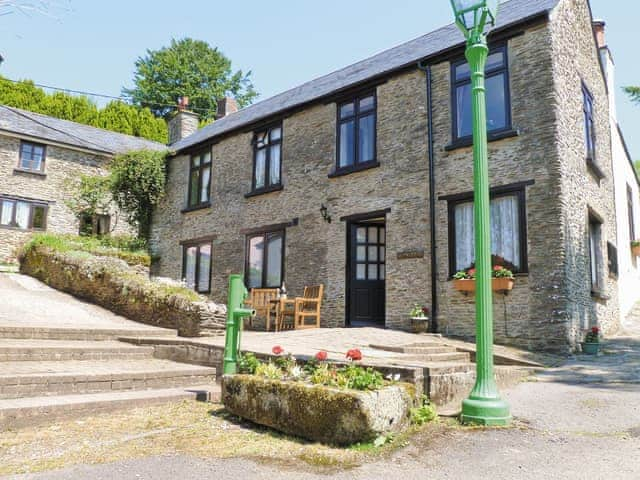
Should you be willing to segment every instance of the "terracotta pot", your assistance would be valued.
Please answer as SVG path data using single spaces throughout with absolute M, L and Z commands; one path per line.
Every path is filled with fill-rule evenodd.
M 634 255 L 636 257 L 640 257 L 640 245 L 636 246 L 632 246 L 631 249 L 632 255 Z
M 492 291 L 504 292 L 511 291 L 514 285 L 514 280 L 511 278 L 492 278 Z M 475 292 L 476 290 L 476 279 L 464 279 L 462 280 L 454 280 L 454 288 L 458 291 L 466 293 Z

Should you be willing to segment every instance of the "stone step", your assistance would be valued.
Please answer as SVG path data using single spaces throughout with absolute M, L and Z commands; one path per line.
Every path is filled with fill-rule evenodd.
M 214 383 L 216 379 L 216 368 L 180 364 L 166 360 L 146 359 L 142 360 L 78 361 L 4 362 L 0 365 L 0 399 L 107 392 L 121 390 L 141 390 L 159 388 L 170 388 L 191 385 Z
M 397 353 L 419 355 L 425 355 L 445 353 L 456 353 L 457 351 L 455 347 L 445 346 L 441 344 L 434 343 L 432 344 L 426 344 L 406 346 L 395 346 L 371 345 L 371 348 L 384 351 Z
M 147 358 L 153 358 L 154 347 L 137 347 L 126 343 L 111 341 L 92 341 L 35 340 L 29 339 L 0 339 L 0 362 L 33 361 L 59 361 L 82 360 L 122 360 L 126 359 L 133 360 L 141 360 Z
M 470 362 L 470 354 L 465 352 L 457 352 L 455 350 L 445 353 L 416 354 L 407 354 L 405 358 L 408 360 L 416 360 L 426 362 Z
M 47 396 L 0 400 L 0 430 L 19 428 L 86 416 L 146 406 L 156 404 L 187 400 L 220 402 L 220 386 L 215 384 L 207 385 L 137 391 L 122 391 L 77 395 Z
M 115 340 L 121 337 L 131 336 L 158 337 L 176 337 L 176 331 L 174 330 L 151 327 L 137 329 L 133 328 L 129 329 L 98 329 L 84 328 L 80 329 L 72 328 L 25 327 L 4 326 L 0 326 L 0 339 L 30 339 L 53 340 L 86 341 L 94 341 Z

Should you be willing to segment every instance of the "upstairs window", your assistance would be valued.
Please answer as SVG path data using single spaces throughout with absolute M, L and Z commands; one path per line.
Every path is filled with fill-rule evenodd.
M 507 46 L 502 46 L 491 51 L 486 64 L 486 81 L 487 129 L 490 134 L 511 129 L 511 119 L 509 81 L 507 53 Z M 473 133 L 471 77 L 470 67 L 465 59 L 452 64 L 452 119 L 453 141 L 471 137 Z
M 283 279 L 284 253 L 284 244 L 285 234 L 284 230 L 280 230 L 271 232 L 254 234 L 247 237 L 246 255 L 245 264 L 245 281 L 248 288 L 278 288 L 282 285 Z
M 602 267 L 603 263 L 602 240 L 602 221 L 593 216 L 590 216 L 589 221 L 589 253 L 592 291 L 598 292 L 602 290 L 603 286 L 603 282 Z
M 45 204 L 6 198 L 0 198 L 0 226 L 25 230 L 45 230 L 48 206 Z
M 282 124 L 266 129 L 256 133 L 253 140 L 254 150 L 254 162 L 252 191 L 255 192 L 269 191 L 281 186 L 281 168 L 282 146 Z
M 188 288 L 192 289 L 199 293 L 210 293 L 211 289 L 212 246 L 212 241 L 196 242 L 183 244 L 183 278 Z
M 337 161 L 336 172 L 355 170 L 359 168 L 376 163 L 376 110 L 377 104 L 374 92 L 358 96 L 338 105 L 337 140 Z
M 45 153 L 45 146 L 28 142 L 22 142 L 20 146 L 20 152 L 19 169 L 38 172 L 44 171 Z
M 594 111 L 593 96 L 584 84 L 582 85 L 584 121 L 585 129 L 584 131 L 585 135 L 586 158 L 590 163 L 595 163 L 596 157 L 596 141 L 594 117 Z
M 197 208 L 203 206 L 207 206 L 210 202 L 211 178 L 211 169 L 212 165 L 211 158 L 211 152 L 209 151 L 192 156 L 190 160 L 189 181 L 188 208 Z

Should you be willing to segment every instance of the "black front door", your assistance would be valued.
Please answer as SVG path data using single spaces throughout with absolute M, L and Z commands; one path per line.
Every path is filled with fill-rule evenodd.
M 349 234 L 349 305 L 349 326 L 379 325 L 385 326 L 385 281 L 386 269 L 385 260 L 386 250 L 385 243 L 386 235 L 384 221 L 371 222 L 351 223 Z

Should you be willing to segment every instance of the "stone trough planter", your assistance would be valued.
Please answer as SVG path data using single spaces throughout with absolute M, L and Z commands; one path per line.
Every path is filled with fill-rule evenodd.
M 389 386 L 376 391 L 366 391 L 344 390 L 295 382 L 268 379 L 249 375 L 236 375 L 223 377 L 222 400 L 229 413 L 288 434 L 323 443 L 338 445 L 350 445 L 355 443 L 371 441 L 383 434 L 400 431 L 409 424 L 410 409 L 417 404 L 412 386 L 400 384 Z

